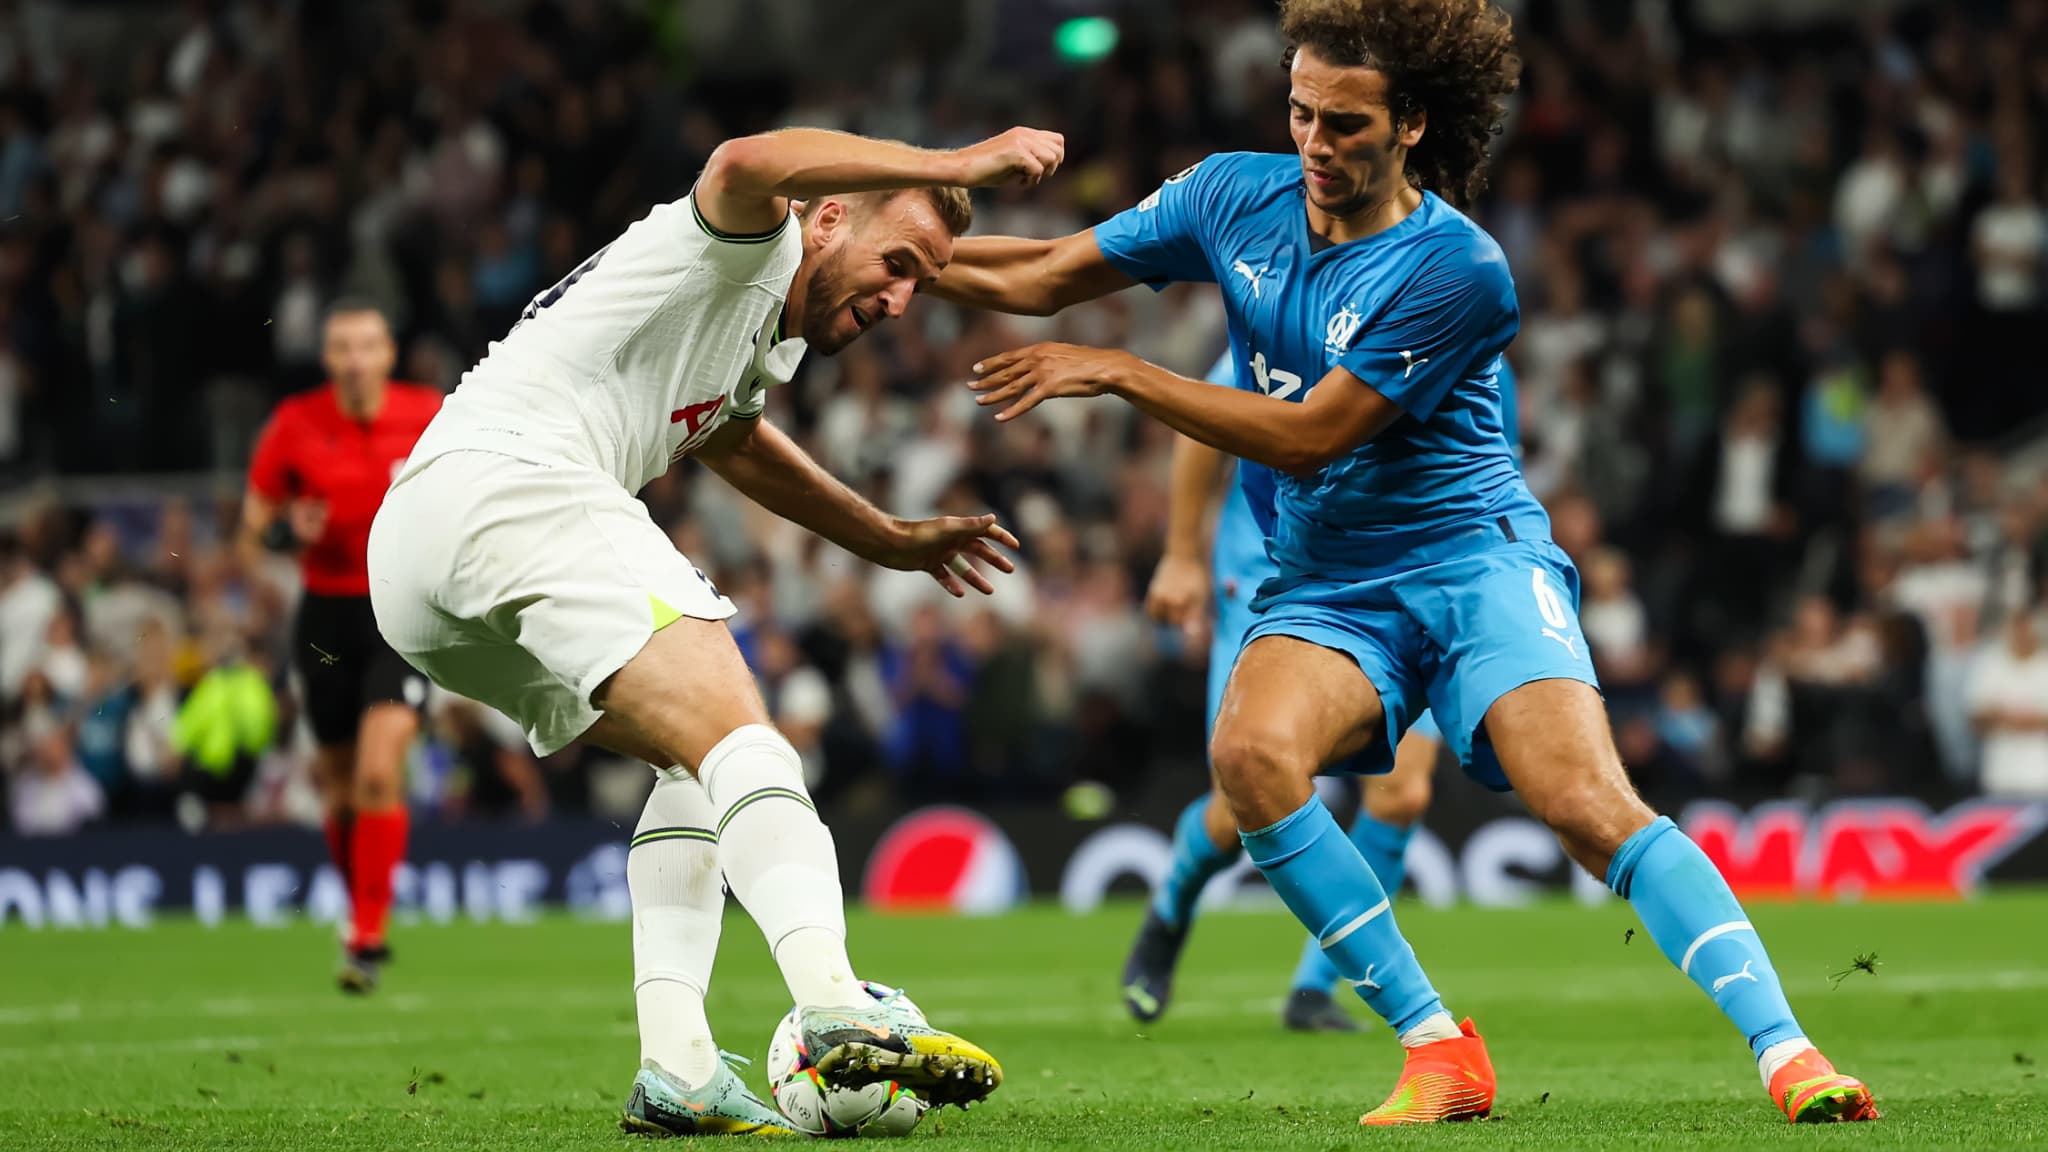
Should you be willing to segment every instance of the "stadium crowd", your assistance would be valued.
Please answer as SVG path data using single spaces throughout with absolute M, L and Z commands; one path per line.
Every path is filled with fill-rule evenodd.
M 927 36 L 866 75 L 722 74 L 675 29 L 610 2 L 328 4 L 193 0 L 114 57 L 65 55 L 12 4 L 0 19 L 0 470 L 15 493 L 0 554 L 0 771 L 12 830 L 55 834 L 97 819 L 271 820 L 305 815 L 308 750 L 285 659 L 294 582 L 285 557 L 236 551 L 234 499 L 256 430 L 278 398 L 316 382 L 323 305 L 343 294 L 379 301 L 401 337 L 401 376 L 447 389 L 530 299 L 659 200 L 674 198 L 725 136 L 795 122 L 956 146 L 1021 121 L 1068 132 L 1069 164 L 1041 190 L 982 198 L 976 230 L 1054 235 L 1093 224 L 1212 150 L 1287 150 L 1281 46 L 1257 0 L 1141 5 L 1105 59 L 1067 62 Z M 2037 622 L 2048 550 L 2048 486 L 2001 453 L 2048 405 L 2026 354 L 2048 308 L 2048 3 L 1906 5 L 1800 31 L 1728 36 L 1694 25 L 1695 4 L 1515 2 L 1527 71 L 1478 217 L 1504 246 L 1522 294 L 1517 364 L 1526 473 L 1584 576 L 1583 621 L 1631 768 L 1655 795 L 2048 794 L 2048 658 Z M 873 570 L 750 506 L 686 463 L 643 493 L 658 520 L 739 605 L 742 646 L 824 798 L 882 803 L 893 793 L 1041 802 L 1079 780 L 1132 791 L 1164 776 L 1185 792 L 1200 756 L 1202 642 L 1150 624 L 1141 600 L 1163 539 L 1169 435 L 1113 400 L 1053 405 L 998 431 L 960 386 L 977 356 L 1045 337 L 1124 347 L 1184 374 L 1203 374 L 1224 342 L 1216 293 L 1183 287 L 1127 294 L 1051 320 L 993 318 L 929 301 L 771 396 L 770 412 L 835 471 L 899 514 L 995 509 L 1023 540 L 1022 572 L 991 599 L 951 603 L 924 576 Z M 422 809 L 513 816 L 607 804 L 589 750 L 570 749 L 538 772 L 502 719 L 441 700 L 413 776 Z M 66 479 L 117 472 L 216 476 L 191 497 L 86 498 Z

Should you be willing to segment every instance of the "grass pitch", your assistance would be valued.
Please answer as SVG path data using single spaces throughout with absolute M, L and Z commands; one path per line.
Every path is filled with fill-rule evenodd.
M 1591 909 L 1559 902 L 1515 911 L 1401 909 L 1402 922 L 1454 1013 L 1473 1015 L 1489 1039 L 1502 1090 L 1491 1122 L 1427 1130 L 1360 1130 L 1355 1119 L 1390 1089 L 1400 1056 L 1384 1026 L 1358 1036 L 1289 1036 L 1277 1026 L 1279 1000 L 1301 936 L 1284 913 L 1213 914 L 1198 925 L 1168 1018 L 1143 1029 L 1125 1018 L 1116 998 L 1117 971 L 1139 912 L 1132 904 L 1080 919 L 1043 907 L 993 919 L 853 917 L 853 954 L 864 975 L 905 986 L 938 1024 L 969 1035 L 1005 1061 L 1007 1083 L 987 1106 L 929 1116 L 911 1140 L 967 1150 L 1072 1147 L 1207 1149 L 1526 1148 L 1979 1148 L 2048 1146 L 2048 1096 L 2036 1061 L 2048 1061 L 2048 893 L 2026 892 L 1960 905 L 1760 906 L 1752 909 L 1806 1026 L 1834 1060 L 1872 1084 L 1887 1118 L 1875 1125 L 1791 1129 L 1765 1099 L 1746 1049 L 1702 995 L 1667 964 L 1620 901 Z M 368 1001 L 346 1000 L 332 989 L 333 936 L 323 928 L 206 930 L 174 921 L 145 932 L 0 932 L 0 1149 L 352 1149 L 630 1150 L 646 1146 L 614 1126 L 637 1059 L 627 928 L 555 918 L 532 925 L 401 926 L 383 991 Z M 730 918 L 709 1011 L 723 1045 L 759 1060 L 788 999 L 750 922 Z M 1830 979 L 1873 951 L 1879 970 Z

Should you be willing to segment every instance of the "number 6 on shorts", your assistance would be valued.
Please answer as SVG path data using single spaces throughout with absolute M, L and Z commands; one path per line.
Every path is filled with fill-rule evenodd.
M 1547 580 L 1544 570 L 1540 567 L 1532 568 L 1532 587 L 1539 611 L 1544 621 L 1551 629 L 1564 630 L 1570 628 L 1570 618 L 1556 591 Z

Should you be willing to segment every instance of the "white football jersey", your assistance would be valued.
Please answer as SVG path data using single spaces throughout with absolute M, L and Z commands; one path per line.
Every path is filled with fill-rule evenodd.
M 518 323 L 467 373 L 422 437 L 405 466 L 408 474 L 448 451 L 485 450 L 541 464 L 564 463 L 597 468 L 636 493 L 730 418 L 758 416 L 763 409 L 766 388 L 789 381 L 805 351 L 804 340 L 780 336 L 781 313 L 802 252 L 801 225 L 791 216 L 774 234 L 734 238 L 711 229 L 687 198 L 659 206 L 529 304 Z

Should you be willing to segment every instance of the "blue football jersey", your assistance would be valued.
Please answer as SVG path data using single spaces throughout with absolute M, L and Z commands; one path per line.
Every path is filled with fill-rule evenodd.
M 1096 239 L 1106 259 L 1133 278 L 1159 288 L 1172 281 L 1216 282 L 1223 290 L 1239 384 L 1278 399 L 1300 402 L 1332 368 L 1343 368 L 1405 410 L 1394 426 L 1308 477 L 1291 477 L 1245 463 L 1241 482 L 1285 583 L 1299 577 L 1363 579 L 1460 554 L 1475 522 L 1491 522 L 1515 539 L 1548 540 L 1548 518 L 1520 478 L 1504 417 L 1500 373 L 1520 320 L 1515 292 L 1502 250 L 1478 225 L 1432 194 L 1394 227 L 1360 240 L 1332 245 L 1309 232 L 1299 160 L 1291 155 L 1217 154 L 1178 174 L 1134 207 L 1097 226 Z

